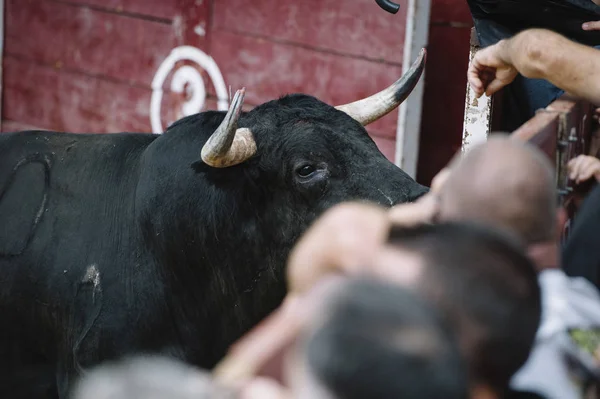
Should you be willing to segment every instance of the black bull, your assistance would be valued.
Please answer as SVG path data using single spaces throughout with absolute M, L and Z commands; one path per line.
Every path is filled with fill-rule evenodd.
M 424 66 L 424 51 L 406 74 L 389 88 L 369 98 L 335 108 L 306 95 L 288 95 L 242 114 L 243 90 L 237 93 L 228 112 L 206 112 L 180 119 L 163 134 L 72 134 L 36 131 L 1 134 L 0 143 L 0 397 L 64 397 L 77 375 L 98 362 L 136 352 L 166 354 L 210 369 L 224 354 L 228 346 L 279 304 L 285 294 L 284 267 L 288 253 L 299 236 L 319 214 L 336 203 L 348 200 L 369 200 L 387 206 L 416 199 L 428 191 L 382 155 L 363 127 L 397 107 L 417 84 Z

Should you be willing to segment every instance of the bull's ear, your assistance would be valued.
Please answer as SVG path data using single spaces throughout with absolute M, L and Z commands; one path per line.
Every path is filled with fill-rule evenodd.
M 204 162 L 212 167 L 221 168 L 227 167 L 239 164 L 250 158 L 256 153 L 257 147 L 251 130 L 247 128 L 237 128 L 237 123 L 242 111 L 243 100 L 245 93 L 245 87 L 236 92 L 229 109 L 223 121 L 217 129 L 211 136 L 202 148 L 201 157 Z
M 407 72 L 398 80 L 390 86 L 382 91 L 369 97 L 362 99 L 352 103 L 341 105 L 335 108 L 344 112 L 365 126 L 377 120 L 390 112 L 399 106 L 410 94 L 418 82 L 425 67 L 426 57 L 426 51 L 423 47 L 418 57 Z

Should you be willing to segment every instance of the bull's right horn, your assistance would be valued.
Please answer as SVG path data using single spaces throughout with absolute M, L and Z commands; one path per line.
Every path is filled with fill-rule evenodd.
M 252 132 L 247 128 L 237 128 L 237 123 L 242 111 L 243 100 L 245 93 L 245 88 L 237 91 L 231 103 L 228 111 L 223 121 L 202 148 L 201 155 L 203 162 L 213 167 L 219 168 L 223 168 L 239 164 L 250 158 L 256 153 L 257 147 Z
M 347 104 L 336 106 L 336 109 L 344 112 L 360 123 L 365 126 L 384 116 L 399 106 L 410 94 L 418 82 L 421 76 L 425 66 L 426 56 L 426 51 L 423 47 L 419 55 L 405 75 L 390 86 L 382 91 L 369 97 Z

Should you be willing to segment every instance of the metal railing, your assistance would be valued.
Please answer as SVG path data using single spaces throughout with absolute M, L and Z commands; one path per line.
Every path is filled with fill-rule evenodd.
M 566 94 L 559 98 L 544 109 L 538 111 L 536 115 L 511 134 L 511 138 L 527 141 L 534 144 L 544 152 L 552 161 L 556 169 L 556 184 L 559 203 L 567 210 L 569 218 L 564 234 L 566 236 L 581 202 L 594 182 L 588 182 L 578 185 L 569 179 L 567 165 L 570 160 L 582 154 L 598 156 L 600 147 L 600 128 L 594 119 L 595 107 L 587 101 L 578 99 Z

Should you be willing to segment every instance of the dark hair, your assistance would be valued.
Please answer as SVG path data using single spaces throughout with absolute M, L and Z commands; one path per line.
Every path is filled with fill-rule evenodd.
M 475 381 L 484 383 L 499 393 L 507 389 L 511 377 L 527 360 L 540 322 L 541 308 L 540 290 L 534 265 L 516 238 L 504 232 L 472 223 L 449 222 L 436 225 L 423 225 L 411 228 L 393 227 L 390 233 L 388 243 L 416 253 L 423 257 L 425 266 L 424 272 L 418 283 L 417 289 L 435 303 L 452 320 L 466 356 L 469 361 L 470 377 Z
M 320 383 L 335 397 L 341 399 L 427 398 L 436 399 L 468 398 L 466 371 L 458 345 L 451 330 L 434 308 L 407 290 L 381 281 L 355 280 L 344 287 L 335 298 L 324 322 L 307 340 L 305 352 L 309 370 Z

